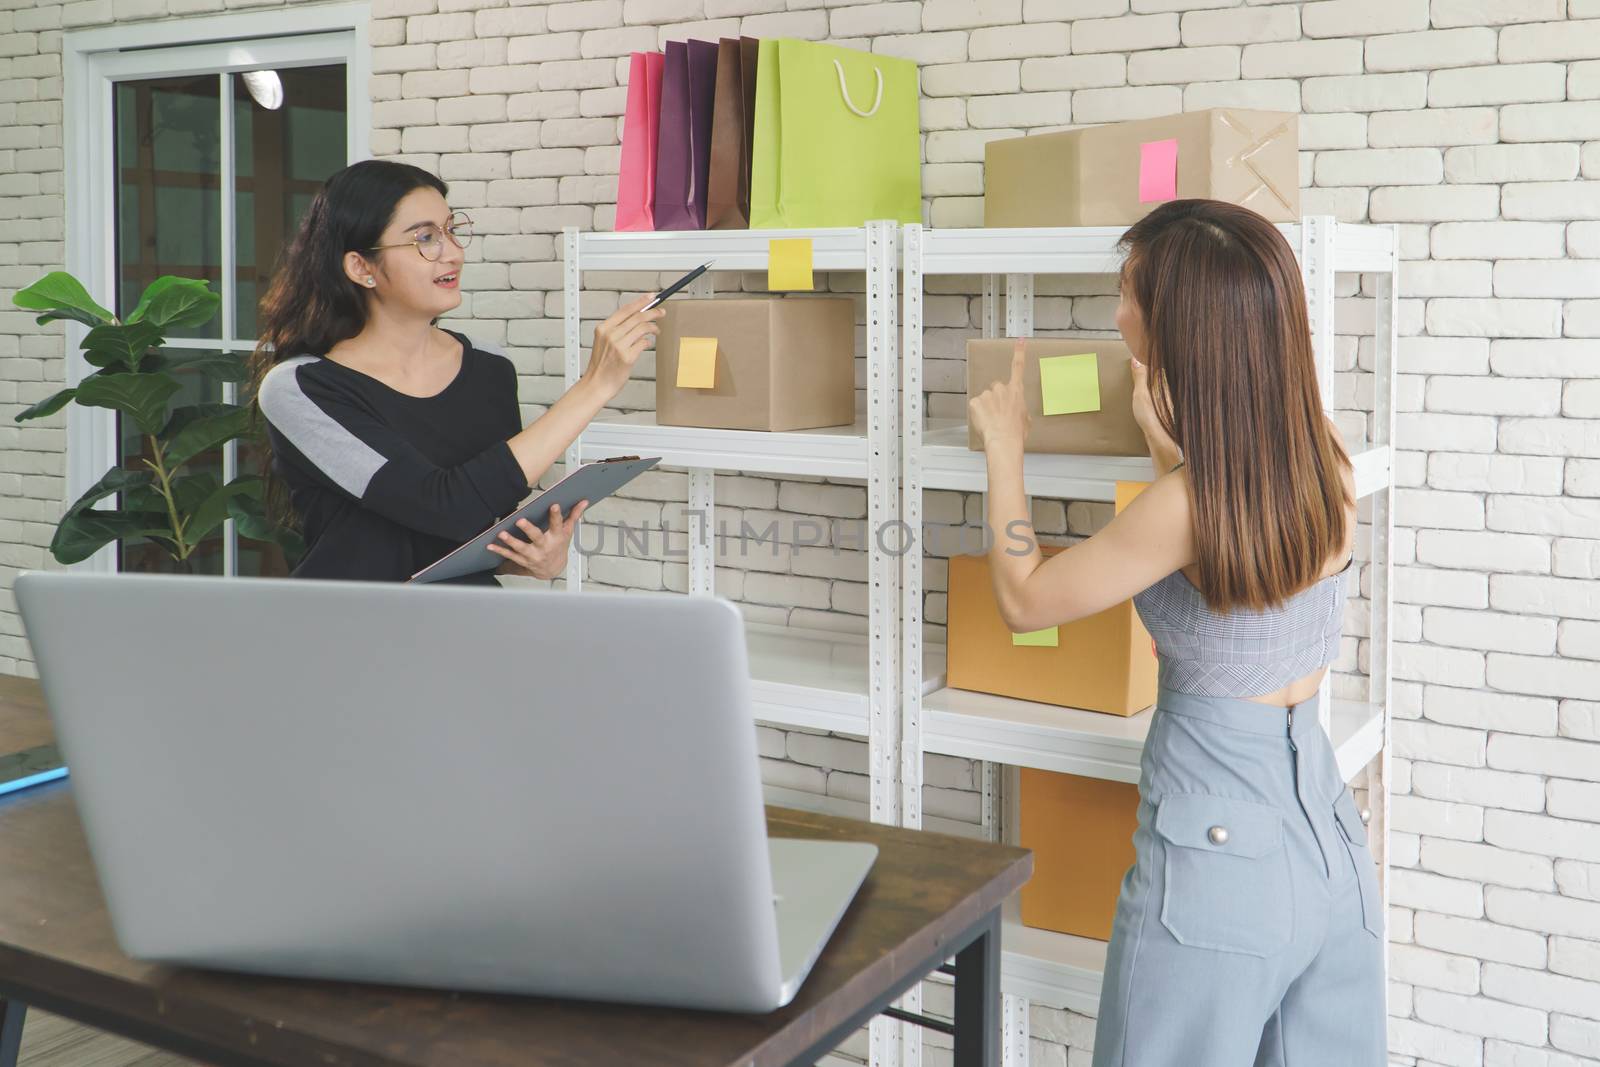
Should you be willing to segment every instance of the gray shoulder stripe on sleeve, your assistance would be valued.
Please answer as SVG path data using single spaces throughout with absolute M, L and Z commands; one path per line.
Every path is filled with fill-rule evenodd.
M 297 376 L 298 368 L 319 358 L 314 356 L 299 356 L 280 362 L 264 377 L 258 395 L 262 412 L 275 428 L 328 477 L 355 497 L 362 498 L 373 476 L 386 463 L 386 458 L 328 414 L 303 391 Z

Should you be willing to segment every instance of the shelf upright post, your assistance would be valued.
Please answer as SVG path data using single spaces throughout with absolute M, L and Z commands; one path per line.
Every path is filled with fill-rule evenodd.
M 924 292 L 922 250 L 923 226 L 909 223 L 900 230 L 904 284 L 900 413 L 901 423 L 901 515 L 909 546 L 900 560 L 901 599 L 899 776 L 900 780 L 900 825 L 919 830 L 922 824 L 923 755 L 921 737 L 921 697 L 923 682 L 923 594 L 924 555 L 921 450 L 925 423 L 922 343 Z M 923 1037 L 920 1028 L 907 1025 L 902 1028 L 903 1067 L 921 1067 Z M 922 1013 L 921 986 L 911 989 L 900 1006 L 912 1014 Z
M 1030 274 L 1008 273 L 1006 277 L 1006 337 L 1030 337 L 1033 331 L 1034 315 L 1034 276 Z
M 898 754 L 898 638 L 899 542 L 903 540 L 903 529 L 897 526 L 899 502 L 898 347 L 896 333 L 897 225 L 890 221 L 872 221 L 866 225 L 867 400 L 869 467 L 868 473 L 869 639 L 869 716 L 870 810 L 872 821 L 894 825 L 899 823 Z
M 869 596 L 868 733 L 871 821 L 895 825 L 899 823 L 899 719 L 898 686 L 900 557 L 906 536 L 898 521 L 900 504 L 899 347 L 897 333 L 898 223 L 881 220 L 866 223 L 867 414 L 869 450 L 867 548 L 869 563 Z M 880 1015 L 869 1026 L 870 1067 L 900 1067 L 905 1025 Z
M 1307 302 L 1307 311 L 1320 394 L 1324 410 L 1331 413 L 1335 406 L 1334 359 L 1335 331 L 1334 283 L 1337 222 L 1332 216 L 1307 216 L 1302 219 L 1300 263 Z M 1331 672 L 1324 677 L 1319 690 L 1319 716 L 1324 732 L 1330 728 L 1332 707 Z
M 706 468 L 689 468 L 688 473 L 688 498 L 685 515 L 688 561 L 688 594 L 693 595 L 713 595 L 715 586 L 715 556 L 711 532 L 715 524 L 714 470 Z
M 901 704 L 901 826 L 920 830 L 922 781 L 921 698 L 923 683 L 923 586 L 924 560 L 921 455 L 924 428 L 923 327 L 924 282 L 922 270 L 923 226 L 910 223 L 902 228 L 904 275 L 904 312 L 902 386 L 903 451 L 902 515 L 914 541 L 901 562 L 902 583 Z
M 581 374 L 580 298 L 581 288 L 580 238 L 577 227 L 563 227 L 563 271 L 564 293 L 563 305 L 565 358 L 564 367 L 565 390 L 571 390 L 577 383 Z M 565 576 L 566 591 L 576 592 L 581 589 L 584 568 L 582 551 L 574 550 L 569 553 Z M 565 453 L 565 471 L 570 472 L 576 470 L 580 463 L 582 437 L 581 432 Z
M 1369 605 L 1372 620 L 1369 633 L 1368 700 L 1381 703 L 1382 745 L 1375 765 L 1369 765 L 1366 803 L 1371 815 L 1369 835 L 1378 868 L 1384 923 L 1384 943 L 1388 944 L 1388 907 L 1390 891 L 1390 784 L 1392 680 L 1391 674 L 1393 543 L 1394 398 L 1398 331 L 1399 226 L 1390 226 L 1389 270 L 1376 276 L 1375 403 L 1371 445 L 1389 450 L 1389 477 L 1374 497 L 1371 512 L 1371 535 Z M 1384 953 L 1385 976 L 1385 1018 L 1388 1014 L 1388 951 Z
M 981 761 L 982 791 L 982 805 L 981 814 L 982 824 L 989 834 L 991 840 L 998 842 L 1003 840 L 1002 829 L 1004 820 L 999 817 L 998 806 L 1001 802 L 1001 795 L 997 785 L 1000 769 L 993 761 Z M 983 339 L 996 339 L 999 335 L 999 275 L 986 273 L 983 277 L 983 292 L 981 304 L 981 329 Z
M 1007 273 L 1006 278 L 1005 326 L 1007 338 L 1030 338 L 1034 331 L 1034 302 L 1035 276 L 1030 273 Z M 1019 1019 L 1025 1035 L 1029 1004 L 1026 997 L 1004 994 L 1002 998 L 1008 1031 L 1003 1046 L 1006 1067 L 1028 1067 L 1029 1047 L 1025 1036 L 1018 1044 L 1014 1030 L 1014 1021 Z M 991 764 L 985 764 L 983 773 L 986 792 L 997 805 L 1010 803 L 1004 787 L 1005 774 Z M 996 841 L 1003 841 L 1006 830 L 1006 820 L 1000 811 L 991 815 Z M 1030 519 L 1032 514 L 1032 496 L 1024 496 L 1024 504 Z M 987 516 L 987 492 L 985 492 L 983 514 Z
M 708 468 L 689 468 L 688 473 L 688 500 L 685 514 L 688 543 L 688 591 L 690 595 L 715 595 L 715 553 L 713 549 L 712 531 L 715 526 L 715 471 Z M 715 294 L 714 272 L 708 271 L 689 284 L 686 293 L 696 299 L 712 299 Z
M 1029 1005 L 1025 998 L 1014 996 L 1002 996 L 1002 1064 L 1006 1067 L 1029 1067 Z

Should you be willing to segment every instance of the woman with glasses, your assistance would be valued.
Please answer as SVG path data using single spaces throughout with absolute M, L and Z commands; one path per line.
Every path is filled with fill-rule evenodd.
M 470 217 L 448 208 L 446 183 L 420 168 L 396 162 L 364 160 L 331 176 L 311 204 L 260 305 L 261 333 L 250 367 L 256 403 L 267 424 L 264 466 L 270 514 L 300 530 L 308 548 L 294 576 L 404 581 L 511 511 L 627 381 L 639 354 L 653 342 L 661 310 L 644 311 L 648 296 L 629 303 L 597 328 L 588 367 L 578 383 L 525 427 L 518 404 L 516 371 L 509 359 L 435 323 L 461 303 L 460 282 L 472 233 Z M 549 579 L 562 572 L 582 504 L 565 517 L 553 507 L 546 532 L 527 522 L 491 550 L 504 559 L 497 572 Z M 474 584 L 496 584 L 488 571 L 458 581 Z

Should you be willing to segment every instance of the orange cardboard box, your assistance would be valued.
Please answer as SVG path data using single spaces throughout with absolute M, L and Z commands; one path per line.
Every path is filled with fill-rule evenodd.
M 1035 635 L 1013 635 L 1001 618 L 993 592 L 986 556 L 957 556 L 949 559 L 947 683 L 953 687 L 1026 700 L 1126 716 L 1138 713 L 1156 702 L 1157 662 L 1150 637 L 1129 600 L 1095 615 L 1054 628 Z M 1118 483 L 1118 512 L 1144 487 L 1142 483 Z M 1045 546 L 1043 552 L 1047 557 L 1060 550 Z
M 1023 925 L 1102 940 L 1109 940 L 1122 878 L 1135 859 L 1133 836 L 1137 822 L 1137 785 L 1024 768 L 1020 772 L 1019 843 L 1034 852 L 1034 876 L 1021 890 L 1021 916 Z

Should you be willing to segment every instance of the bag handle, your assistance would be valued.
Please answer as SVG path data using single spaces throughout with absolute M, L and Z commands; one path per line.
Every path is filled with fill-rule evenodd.
M 876 96 L 873 104 L 869 110 L 864 111 L 857 107 L 851 99 L 842 64 L 836 58 L 833 62 L 838 76 L 842 97 L 849 110 L 860 117 L 869 118 L 876 114 L 882 102 L 884 84 L 881 68 L 873 67 L 876 78 Z

